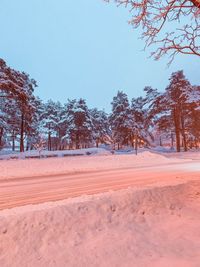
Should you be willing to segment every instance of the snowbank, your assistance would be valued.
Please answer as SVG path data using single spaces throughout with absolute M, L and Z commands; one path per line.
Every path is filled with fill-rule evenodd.
M 72 267 L 93 266 L 106 267 L 141 267 L 145 266 L 162 267 L 198 267 L 200 260 L 200 182 L 191 182 L 168 186 L 140 189 L 130 189 L 93 196 L 72 199 L 53 203 L 49 203 L 6 210 L 0 212 L 0 267 L 47 267 Z
M 1 151 L 0 156 L 0 160 L 9 159 L 30 159 L 34 158 L 36 159 L 42 157 L 40 158 L 59 157 L 75 156 L 94 155 L 106 155 L 111 153 L 107 150 L 102 148 L 90 148 L 86 149 L 82 149 L 70 150 L 65 150 L 49 151 L 43 150 L 40 156 L 39 151 L 35 150 L 28 151 L 15 153 L 11 151 L 4 151 L 6 150 Z
M 91 171 L 97 171 L 114 169 L 142 167 L 149 166 L 154 166 L 164 164 L 183 162 L 185 160 L 181 159 L 168 158 L 162 155 L 154 153 L 147 151 L 139 153 L 137 156 L 134 154 L 122 155 L 118 155 L 104 154 L 105 150 L 98 150 L 98 155 L 94 155 L 85 157 L 67 157 L 35 159 L 23 160 L 18 160 L 0 161 L 0 179 L 4 179 L 22 177 L 33 177 L 45 175 L 64 174 L 81 173 Z

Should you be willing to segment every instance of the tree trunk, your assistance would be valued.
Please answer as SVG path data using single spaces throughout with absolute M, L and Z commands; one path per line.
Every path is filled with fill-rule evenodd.
M 132 133 L 131 138 L 130 142 L 131 140 L 131 145 L 134 149 L 134 135 Z
M 12 151 L 15 151 L 15 131 L 13 129 L 12 138 Z
M 20 152 L 24 152 L 24 115 L 22 112 L 21 118 L 21 122 L 20 137 Z
M 198 149 L 198 142 L 196 138 L 195 139 L 195 148 Z
M 138 134 L 136 132 L 135 141 L 135 153 L 137 156 L 138 152 Z
M 183 139 L 183 143 L 184 151 L 186 152 L 188 150 L 187 147 L 187 143 L 185 131 L 185 125 L 183 115 L 181 117 L 181 121 L 182 131 L 181 131 Z
M 162 146 L 162 137 L 160 135 L 160 146 Z
M 180 152 L 181 151 L 180 147 L 181 149 L 180 134 L 180 114 L 179 110 L 175 107 L 173 111 L 174 122 L 175 128 L 176 142 L 176 146 L 177 152 Z
M 171 133 L 171 146 L 172 150 L 174 146 L 174 140 L 173 133 Z
M 1 149 L 3 145 L 3 141 L 2 143 L 3 139 L 2 141 L 3 137 L 3 128 L 0 128 L 0 149 Z
M 30 148 L 30 138 L 31 137 L 27 136 L 26 149 L 27 152 Z
M 79 133 L 76 133 L 76 149 L 79 149 L 81 144 L 80 140 Z
M 48 150 L 51 151 L 51 133 L 49 131 L 48 136 Z

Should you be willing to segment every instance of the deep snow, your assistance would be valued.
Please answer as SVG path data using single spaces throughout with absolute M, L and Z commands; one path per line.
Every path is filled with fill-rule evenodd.
M 113 155 L 107 154 L 91 156 L 65 157 L 42 159 L 16 160 L 6 160 L 0 161 L 0 190 L 6 190 L 6 186 L 20 186 L 17 179 L 25 177 L 33 177 L 36 184 L 35 176 L 65 173 L 83 173 L 89 171 L 96 171 L 121 168 L 121 172 L 130 168 L 147 166 L 151 167 L 160 166 L 165 169 L 171 168 L 171 172 L 162 173 L 164 177 L 169 179 L 156 179 L 156 183 L 148 186 L 144 179 L 143 185 L 115 192 L 111 192 L 90 196 L 84 196 L 61 201 L 36 205 L 31 205 L 0 211 L 0 267 L 81 267 L 85 266 L 94 267 L 200 267 L 200 167 L 199 163 L 200 153 L 160 154 L 145 151 L 136 156 L 132 154 L 124 155 Z M 169 174 L 173 172 L 173 166 L 180 163 L 180 177 L 172 181 Z M 194 170 L 194 178 L 189 177 Z M 12 177 L 15 184 L 11 183 Z M 181 172 L 185 178 L 181 177 Z
M 91 171 L 97 171 L 115 169 L 138 167 L 151 166 L 158 166 L 162 164 L 170 164 L 182 162 L 191 161 L 192 157 L 197 154 L 200 160 L 200 153 L 193 153 L 186 159 L 182 159 L 178 158 L 181 154 L 176 154 L 172 157 L 168 154 L 163 154 L 163 155 L 150 152 L 151 151 L 145 151 L 140 153 L 136 156 L 135 154 L 112 155 L 104 150 L 100 149 L 97 154 L 91 156 L 65 157 L 48 158 L 36 159 L 20 160 L 16 159 L 8 160 L 4 160 L 0 161 L 0 179 L 5 179 L 21 177 L 30 177 L 42 175 L 64 174 L 81 173 Z
M 32 206 L 28 206 L 6 210 L 0 212 L 0 267 L 7 267 L 80 267 L 84 266 L 93 267 L 144 267 L 148 266 L 159 267 L 199 267 L 200 257 L 200 181 L 194 181 L 185 183 L 138 189 L 130 189 L 106 193 L 93 196 L 87 196 L 53 203 L 49 203 Z

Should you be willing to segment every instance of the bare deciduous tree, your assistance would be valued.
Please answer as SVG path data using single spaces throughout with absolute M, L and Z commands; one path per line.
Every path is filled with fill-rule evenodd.
M 177 54 L 187 54 L 200 56 L 200 0 L 114 0 L 119 6 L 122 5 L 129 8 L 132 16 L 130 23 L 134 28 L 141 27 L 142 29 L 142 37 L 145 41 L 145 48 L 153 44 L 156 45 L 156 50 L 150 54 L 157 60 L 166 55 L 170 55 L 170 64 Z M 107 2 L 111 2 L 112 0 L 104 0 Z

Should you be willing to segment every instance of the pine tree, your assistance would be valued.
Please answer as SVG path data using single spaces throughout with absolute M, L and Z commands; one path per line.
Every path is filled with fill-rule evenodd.
M 123 92 L 122 91 L 118 91 L 117 95 L 114 97 L 112 103 L 111 102 L 112 108 L 112 112 L 110 117 L 110 121 L 114 143 L 114 144 L 117 143 L 118 145 L 118 149 L 123 145 L 128 145 L 132 136 L 132 130 L 133 120 L 129 103 L 127 95 Z
M 45 104 L 43 106 L 43 110 L 41 116 L 41 118 L 43 130 L 44 133 L 47 134 L 48 146 L 48 150 L 57 149 L 57 148 L 59 145 L 60 138 L 60 133 L 59 122 L 61 118 L 60 119 L 60 114 L 62 111 L 62 107 L 60 103 L 58 101 L 57 103 L 51 100 L 50 100 Z M 54 143 L 53 141 L 54 139 Z
M 65 136 L 65 140 L 69 143 L 71 147 L 75 147 L 77 149 L 81 148 L 88 147 L 93 140 L 92 136 L 93 128 L 93 124 L 91 115 L 89 110 L 84 99 L 80 99 L 78 100 L 69 100 L 67 106 L 67 125 L 68 123 L 67 131 Z
M 39 138 L 40 138 L 41 124 L 41 116 L 43 109 L 42 110 L 43 106 L 41 99 L 40 99 L 37 97 L 32 96 L 31 100 L 30 100 L 32 108 L 32 112 L 31 113 L 27 124 L 26 125 L 26 150 L 31 150 L 34 148 L 34 144 L 37 143 Z
M 152 134 L 150 132 L 150 128 L 152 125 L 151 117 L 150 116 L 148 106 L 149 108 L 149 104 L 146 99 L 147 98 L 139 97 L 137 98 L 133 98 L 132 101 L 131 108 L 133 120 L 133 127 L 132 125 L 133 131 L 133 137 L 135 149 L 137 149 L 139 143 L 149 145 L 153 138 Z
M 185 77 L 182 71 L 178 71 L 174 73 L 173 72 L 170 78 L 170 82 L 166 89 L 164 93 L 160 93 L 155 99 L 152 106 L 152 110 L 154 111 L 154 116 L 157 116 L 157 123 L 160 129 L 166 128 L 166 131 L 170 129 L 172 136 L 175 132 L 176 142 L 176 146 L 177 152 L 181 152 L 181 146 L 183 146 L 185 152 L 188 150 L 188 140 L 190 129 L 189 123 L 192 119 L 190 110 L 196 101 L 191 101 L 194 93 L 194 89 L 189 82 Z M 173 135 L 172 137 L 172 144 L 173 142 Z
M 93 139 L 95 142 L 97 147 L 100 145 L 98 144 L 109 142 L 111 133 L 109 125 L 108 118 L 107 114 L 103 111 L 96 108 L 90 110 L 91 115 L 93 124 L 93 131 L 92 136 L 93 134 Z
M 13 148 L 14 150 L 15 144 L 14 146 L 16 134 L 20 134 L 20 152 L 24 151 L 24 141 L 26 132 L 26 128 L 31 121 L 31 116 L 33 113 L 33 109 L 31 103 L 31 99 L 33 96 L 34 87 L 37 87 L 35 80 L 31 79 L 28 74 L 24 72 L 20 72 L 10 68 L 6 64 L 4 60 L 0 59 L 0 98 L 6 100 L 6 105 L 4 105 L 4 109 L 7 110 L 6 113 L 8 117 L 5 114 L 5 118 L 7 117 L 6 127 L 8 132 L 11 131 L 13 132 L 9 134 L 12 136 Z M 1 128 L 1 133 L 6 131 Z
M 191 86 L 189 82 L 185 77 L 182 70 L 174 73 L 173 72 L 170 78 L 170 83 L 165 92 L 166 96 L 167 104 L 170 109 L 174 124 L 176 139 L 176 144 L 177 152 L 180 152 L 181 148 L 181 135 L 183 139 L 183 142 L 184 150 L 187 151 L 187 146 L 185 128 L 185 118 L 187 105 L 186 103 L 187 97 L 187 93 L 191 90 Z

